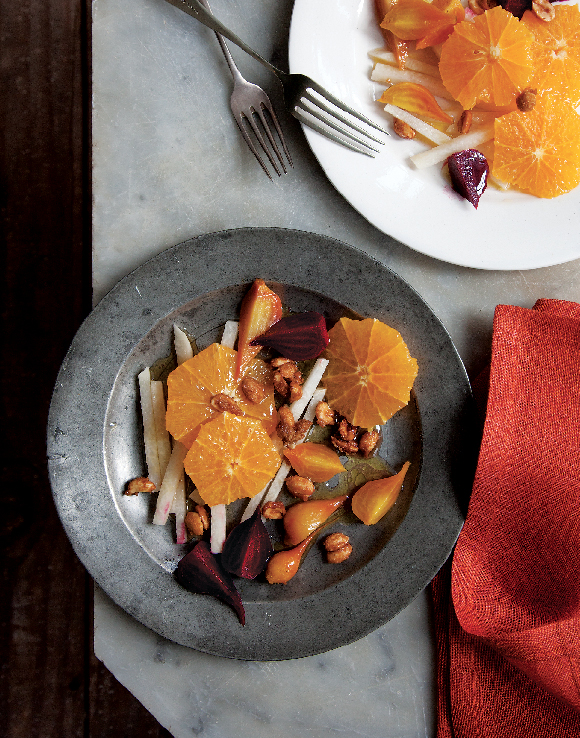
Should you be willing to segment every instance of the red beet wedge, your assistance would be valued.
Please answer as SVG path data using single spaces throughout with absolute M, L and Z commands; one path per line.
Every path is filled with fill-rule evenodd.
M 486 189 L 489 166 L 485 156 L 475 149 L 469 149 L 451 155 L 448 159 L 448 166 L 453 188 L 457 192 L 466 199 L 477 209 L 480 197 Z
M 273 553 L 273 548 L 267 531 L 262 519 L 259 507 L 251 517 L 237 525 L 229 534 L 224 544 L 221 559 L 222 566 L 229 572 L 243 578 L 253 579 L 264 570 L 269 559 Z
M 324 351 L 329 341 L 324 315 L 316 312 L 306 312 L 283 317 L 264 333 L 251 341 L 251 345 L 267 346 L 276 350 L 283 356 L 291 360 L 299 361 L 317 358 Z
M 211 595 L 218 598 L 233 608 L 237 615 L 241 624 L 245 625 L 245 611 L 239 594 L 231 576 L 223 567 L 218 560 L 211 552 L 209 545 L 204 541 L 199 541 L 189 553 L 179 561 L 176 573 L 176 579 L 180 584 L 191 592 Z

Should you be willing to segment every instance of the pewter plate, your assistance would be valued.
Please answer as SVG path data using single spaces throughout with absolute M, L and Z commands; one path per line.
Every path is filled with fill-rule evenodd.
M 469 381 L 449 335 L 421 297 L 390 269 L 351 246 L 320 235 L 273 228 L 248 228 L 205 235 L 170 248 L 126 276 L 96 307 L 79 330 L 62 365 L 54 391 L 48 423 L 48 463 L 55 504 L 74 549 L 96 582 L 129 614 L 164 637 L 209 654 L 248 660 L 280 660 L 320 653 L 357 640 L 392 618 L 421 592 L 449 556 L 463 523 L 474 471 L 478 433 Z M 190 593 L 177 584 L 172 571 L 189 547 L 175 545 L 171 526 L 152 526 L 153 499 L 122 495 L 127 480 L 145 473 L 136 377 L 143 368 L 171 354 L 172 327 L 175 322 L 194 336 L 200 348 L 216 339 L 225 320 L 237 318 L 242 296 L 258 275 L 272 285 L 291 309 L 322 311 L 330 322 L 350 313 L 379 318 L 400 331 L 420 367 L 410 404 L 384 426 L 380 457 L 394 470 L 409 458 L 411 465 L 401 496 L 389 514 L 377 526 L 366 526 L 347 516 L 334 528 L 349 533 L 355 552 L 343 565 L 326 564 L 320 545 L 313 547 L 295 578 L 288 585 L 269 585 L 263 580 L 236 580 L 246 611 L 246 626 L 241 626 L 232 610 L 215 598 Z M 337 480 L 330 480 L 326 493 L 330 495 Z

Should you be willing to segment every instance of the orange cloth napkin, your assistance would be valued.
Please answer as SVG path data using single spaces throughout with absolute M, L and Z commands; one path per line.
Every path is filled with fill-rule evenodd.
M 481 447 L 467 518 L 453 555 L 431 584 L 438 663 L 438 738 L 580 738 L 580 304 L 555 300 L 539 300 L 532 310 L 500 304 L 495 311 L 487 409 Z

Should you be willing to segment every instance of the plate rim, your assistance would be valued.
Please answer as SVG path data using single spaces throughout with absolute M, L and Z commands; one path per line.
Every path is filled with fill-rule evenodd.
M 62 522 L 77 555 L 98 584 L 125 611 L 165 638 L 213 655 L 250 660 L 279 660 L 313 655 L 350 643 L 368 634 L 402 610 L 426 586 L 450 554 L 463 523 L 469 488 L 463 479 L 462 501 L 457 499 L 456 490 L 441 497 L 440 504 L 428 512 L 440 515 L 446 526 L 440 533 L 436 555 L 418 555 L 412 580 L 413 597 L 403 583 L 390 594 L 393 598 L 386 609 L 379 590 L 365 605 L 366 610 L 381 605 L 381 612 L 364 613 L 364 623 L 345 632 L 316 634 L 322 613 L 338 624 L 354 606 L 351 577 L 324 591 L 282 608 L 279 603 L 249 603 L 246 628 L 242 629 L 228 607 L 210 597 L 190 595 L 141 548 L 117 513 L 110 517 L 115 504 L 106 477 L 103 442 L 105 420 L 115 377 L 123 365 L 114 363 L 121 354 L 127 357 L 138 341 L 166 314 L 198 296 L 210 291 L 202 285 L 181 284 L 176 297 L 150 293 L 147 308 L 129 313 L 129 323 L 122 321 L 131 305 L 144 305 L 143 297 L 159 277 L 182 273 L 183 266 L 213 261 L 217 257 L 249 261 L 243 273 L 250 274 L 256 256 L 266 260 L 260 269 L 266 280 L 285 282 L 272 273 L 286 267 L 294 278 L 305 267 L 310 285 L 325 275 L 321 252 L 334 255 L 338 249 L 342 268 L 368 282 L 387 277 L 417 302 L 412 308 L 428 315 L 441 348 L 455 359 L 454 370 L 462 384 L 460 405 L 470 405 L 468 428 L 473 431 L 473 453 L 476 441 L 475 409 L 467 374 L 447 331 L 419 294 L 384 263 L 351 245 L 323 235 L 283 228 L 243 228 L 204 234 L 170 247 L 129 273 L 95 307 L 79 329 L 64 360 L 55 385 L 47 428 L 47 459 L 54 500 Z M 415 509 L 413 500 L 407 516 L 387 546 L 398 552 L 412 541 L 420 547 L 422 538 L 408 527 L 428 511 Z M 302 643 L 300 629 L 293 628 L 287 639 L 266 635 L 284 622 L 284 608 L 291 617 L 310 621 Z M 172 613 L 191 609 L 190 597 L 196 597 L 196 630 L 178 626 Z M 262 249 L 262 241 L 296 253 L 293 265 L 287 251 L 282 266 L 274 265 L 281 252 L 273 247 L 267 256 Z M 105 334 L 107 351 L 114 351 L 114 357 L 103 361 L 102 350 L 94 344 L 98 329 Z M 337 275 L 325 274 L 332 283 L 331 292 L 350 289 Z M 227 288 L 230 271 L 217 268 L 212 279 Z M 369 589 L 369 571 L 355 574 L 358 586 Z M 191 297 L 167 309 L 173 298 L 176 304 L 185 290 Z M 467 477 L 471 480 L 475 464 L 470 462 Z M 377 273 L 363 274 L 370 264 Z M 340 302 L 356 310 L 350 299 Z M 308 254 L 303 251 L 306 241 L 311 248 Z M 447 479 L 449 469 L 438 473 Z M 93 445 L 84 450 L 88 438 Z

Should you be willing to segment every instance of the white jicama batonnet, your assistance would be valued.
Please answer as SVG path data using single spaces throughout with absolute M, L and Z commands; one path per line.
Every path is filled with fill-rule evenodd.
M 176 489 L 170 512 L 175 514 L 176 536 L 176 540 L 177 544 L 183 544 L 187 542 L 187 534 L 185 526 L 185 518 L 187 511 L 187 505 L 185 481 L 185 472 L 183 469 L 176 486 Z
M 191 359 L 194 355 L 192 346 L 185 332 L 176 325 L 173 325 L 174 335 L 174 346 L 178 365 L 181 365 L 185 361 Z
M 250 500 L 242 516 L 242 522 L 250 517 L 259 505 L 276 500 L 291 469 L 291 465 L 284 460 L 272 480 L 260 493 Z M 314 421 L 316 406 L 324 399 L 326 392 L 324 388 L 318 388 L 312 393 L 303 416 L 305 420 Z M 297 442 L 297 444 L 302 443 L 305 438 Z M 298 420 L 300 416 L 294 418 Z
M 493 126 L 486 126 L 484 128 L 464 134 L 452 139 L 448 142 L 433 148 L 427 151 L 421 152 L 410 157 L 410 160 L 417 169 L 423 169 L 445 161 L 450 156 L 455 153 L 476 147 L 489 141 L 494 138 L 494 130 Z
M 176 441 L 159 491 L 156 508 L 153 520 L 153 524 L 160 525 L 164 525 L 171 510 L 175 496 L 180 477 L 183 477 L 183 462 L 188 450 L 184 445 Z
M 451 140 L 450 136 L 428 124 L 407 111 L 390 104 L 384 106 L 384 110 L 395 118 L 399 119 L 411 126 L 415 131 L 430 141 L 438 145 L 445 143 Z
M 146 463 L 147 469 L 147 475 L 151 482 L 159 489 L 162 479 L 162 475 L 157 444 L 156 429 L 151 388 L 151 377 L 149 367 L 146 367 L 138 376 L 141 409 Z
M 402 70 L 396 67 L 378 63 L 373 70 L 371 74 L 371 80 L 378 83 L 388 86 L 400 82 L 409 82 L 422 85 L 427 89 L 435 96 L 450 100 L 455 100 L 439 79 L 408 69 Z
M 211 507 L 210 508 L 211 521 L 210 526 L 210 551 L 215 554 L 222 552 L 224 543 L 226 538 L 226 504 L 219 504 Z
M 171 444 L 168 431 L 166 429 L 166 410 L 163 384 L 161 381 L 151 380 L 150 385 L 151 389 L 152 405 L 155 428 L 155 435 L 158 453 L 160 471 L 162 478 L 165 473 L 171 454 Z
M 221 553 L 226 537 L 226 504 L 220 504 L 210 507 L 210 517 L 211 521 L 210 528 L 210 547 L 212 554 Z M 222 346 L 233 349 L 237 338 L 239 325 L 237 321 L 228 321 L 225 323 L 221 343 Z
M 309 403 L 322 378 L 328 364 L 328 359 L 318 358 L 315 363 L 302 388 L 302 394 L 301 398 L 292 403 L 290 406 L 295 422 L 299 419 Z
M 187 505 L 185 479 L 185 472 L 183 468 L 179 479 L 176 484 L 174 496 L 170 510 L 175 516 L 176 541 L 179 545 L 187 542 L 187 535 L 185 527 L 185 518 L 187 510 Z M 174 324 L 174 346 L 178 365 L 182 364 L 194 356 L 193 348 L 185 332 Z
M 238 321 L 227 321 L 224 326 L 223 334 L 222 336 L 221 345 L 231 349 L 233 349 L 237 338 L 238 330 Z

